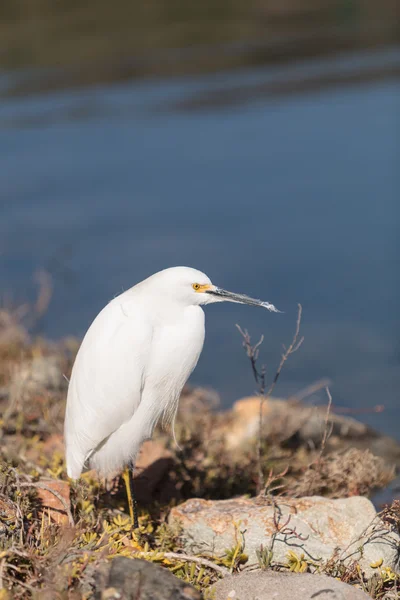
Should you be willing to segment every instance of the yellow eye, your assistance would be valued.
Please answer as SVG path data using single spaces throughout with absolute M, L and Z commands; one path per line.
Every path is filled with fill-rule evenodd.
M 192 285 L 193 289 L 196 291 L 198 291 L 200 288 L 201 287 L 200 284 L 196 283 L 195 283 L 193 284 Z

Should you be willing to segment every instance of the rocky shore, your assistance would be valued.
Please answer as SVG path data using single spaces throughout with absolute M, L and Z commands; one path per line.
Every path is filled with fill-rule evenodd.
M 169 432 L 157 431 L 155 439 L 144 444 L 136 469 L 135 479 L 140 511 L 140 530 L 131 531 L 123 485 L 118 477 L 111 481 L 98 481 L 94 473 L 86 473 L 79 482 L 70 482 L 65 474 L 62 431 L 67 380 L 78 343 L 70 339 L 59 344 L 30 340 L 24 331 L 10 328 L 10 320 L 0 313 L 0 400 L 1 404 L 0 533 L 1 555 L 0 598 L 133 598 L 142 600 L 193 599 L 235 600 L 304 599 L 392 599 L 400 597 L 400 503 L 397 499 L 385 506 L 374 506 L 368 498 L 394 480 L 400 464 L 400 445 L 394 440 L 382 435 L 358 421 L 294 399 L 270 398 L 264 401 L 261 464 L 257 456 L 260 399 L 254 396 L 237 401 L 231 410 L 219 411 L 216 392 L 200 388 L 184 390 L 176 430 L 180 448 L 176 447 Z M 264 474 L 264 486 L 259 487 L 259 469 Z

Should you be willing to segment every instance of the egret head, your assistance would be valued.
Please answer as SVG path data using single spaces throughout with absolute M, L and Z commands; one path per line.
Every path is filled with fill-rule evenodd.
M 164 293 L 170 297 L 188 306 L 193 305 L 202 305 L 225 301 L 256 306 L 260 306 L 267 309 L 272 312 L 279 312 L 274 305 L 267 302 L 252 298 L 246 295 L 230 292 L 217 286 L 212 284 L 211 280 L 202 272 L 192 268 L 186 267 L 175 267 L 164 270 L 158 273 L 150 279 L 157 278 L 157 283 L 162 285 Z

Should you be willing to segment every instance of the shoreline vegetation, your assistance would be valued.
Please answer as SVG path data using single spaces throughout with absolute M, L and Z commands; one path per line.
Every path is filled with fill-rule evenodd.
M 164 585 L 175 585 L 176 578 L 195 589 L 192 598 L 219 598 L 217 581 L 226 577 L 262 573 L 319 573 L 352 585 L 373 599 L 397 598 L 400 582 L 398 559 L 400 524 L 400 504 L 397 499 L 377 513 L 366 497 L 387 486 L 400 466 L 400 444 L 352 418 L 333 413 L 330 398 L 326 406 L 313 406 L 298 398 L 278 399 L 266 392 L 260 422 L 260 396 L 243 398 L 228 411 L 218 411 L 218 395 L 210 389 L 185 387 L 175 428 L 180 447 L 176 447 L 169 432 L 158 429 L 153 440 L 145 443 L 137 463 L 135 485 L 139 508 L 139 530 L 132 531 L 122 480 L 99 481 L 93 472 L 85 473 L 79 481 L 68 481 L 65 469 L 62 431 L 67 381 L 79 342 L 69 338 L 56 343 L 32 337 L 24 324 L 33 325 L 46 310 L 51 295 L 44 275 L 36 304 L 0 310 L 0 397 L 2 418 L 0 424 L 0 598 L 108 598 L 101 586 L 117 577 L 119 561 L 129 559 L 128 567 L 140 559 L 169 571 L 175 576 Z M 243 344 L 263 394 L 266 386 L 257 362 L 257 351 L 243 331 Z M 286 353 L 297 350 L 300 341 L 300 311 L 294 337 Z M 314 529 L 314 518 L 319 524 L 327 518 L 325 537 Z M 250 533 L 256 523 L 266 523 L 255 528 L 261 534 L 261 544 Z M 209 541 L 216 531 L 220 544 L 211 549 Z M 334 539 L 341 552 L 331 549 L 325 540 Z
M 400 42 L 400 32 L 395 1 L 387 0 L 379 3 L 369 0 L 360 3 L 355 0 L 330 0 L 322 4 L 313 0 L 289 0 L 283 5 L 278 1 L 266 2 L 253 0 L 244 7 L 238 0 L 224 0 L 217 5 L 209 1 L 199 4 L 176 2 L 166 4 L 156 0 L 143 4 L 121 0 L 111 4 L 106 1 L 77 3 L 60 0 L 55 4 L 49 0 L 8 0 L 0 7 L 0 65 L 9 73 L 34 73 L 34 77 L 19 77 L 5 95 L 19 95 L 150 77 L 189 75 L 239 69 L 244 67 L 291 63 L 304 59 L 327 57 L 350 51 L 371 50 L 390 47 Z M 374 78 L 398 75 L 398 69 L 388 71 L 382 66 L 382 72 L 369 74 Z

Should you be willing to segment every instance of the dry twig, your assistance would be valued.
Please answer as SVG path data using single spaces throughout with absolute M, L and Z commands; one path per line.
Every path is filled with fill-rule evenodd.
M 255 381 L 258 386 L 258 393 L 260 397 L 259 424 L 259 430 L 257 444 L 258 477 L 257 490 L 259 494 L 264 486 L 264 477 L 262 467 L 262 448 L 263 426 L 263 409 L 265 400 L 270 397 L 277 383 L 283 367 L 289 356 L 298 350 L 304 340 L 304 337 L 299 338 L 301 318 L 302 316 L 302 306 L 298 303 L 298 312 L 295 333 L 291 343 L 288 348 L 283 346 L 284 352 L 282 356 L 273 380 L 270 385 L 267 391 L 265 391 L 266 383 L 266 372 L 264 364 L 258 371 L 257 362 L 259 354 L 259 349 L 263 341 L 263 335 L 255 345 L 251 346 L 251 339 L 247 330 L 242 330 L 238 324 L 236 326 L 243 338 L 243 344 L 250 361 Z
M 230 573 L 229 569 L 220 565 L 217 565 L 212 561 L 202 557 L 195 556 L 177 553 L 175 552 L 164 552 L 163 556 L 168 559 L 180 560 L 188 562 L 193 562 L 213 569 L 218 572 L 224 576 L 229 575 Z M 141 556 L 145 555 L 152 556 L 152 552 L 141 552 L 140 554 Z
M 323 453 L 325 449 L 326 443 L 332 432 L 332 424 L 329 429 L 329 419 L 332 403 L 332 397 L 328 386 L 325 388 L 328 398 L 328 403 L 326 412 L 324 430 L 319 457 L 318 456 L 317 464 L 319 465 Z

